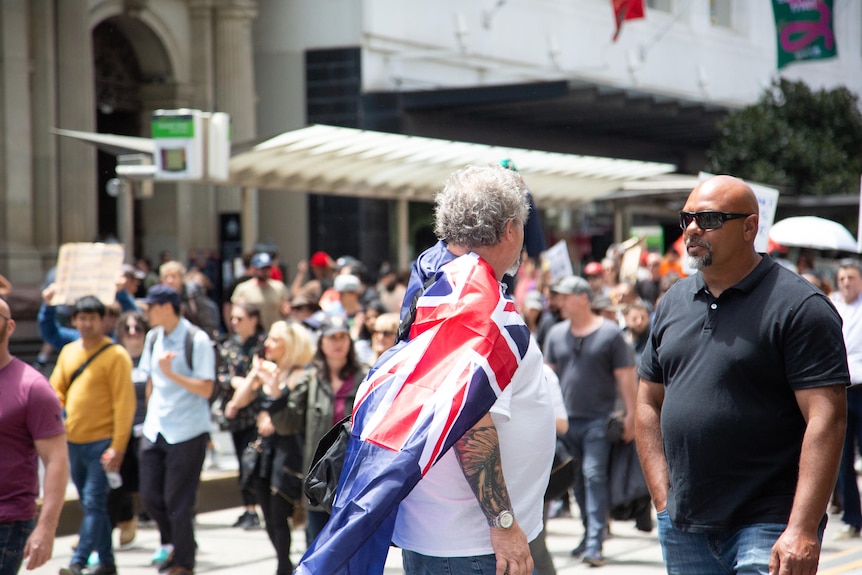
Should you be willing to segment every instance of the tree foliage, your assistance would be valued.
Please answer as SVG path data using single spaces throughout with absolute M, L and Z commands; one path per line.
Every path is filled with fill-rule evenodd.
M 862 114 L 859 109 L 857 96 L 842 87 L 831 90 L 812 91 L 806 84 L 782 79 L 768 88 L 756 104 L 731 113 L 719 124 L 723 136 L 707 153 L 707 170 L 714 173 L 728 173 L 750 180 L 785 188 L 789 191 L 809 195 L 851 194 L 858 193 L 862 171 Z

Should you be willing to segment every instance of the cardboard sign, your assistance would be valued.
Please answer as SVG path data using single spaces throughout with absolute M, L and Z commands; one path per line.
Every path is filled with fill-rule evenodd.
M 83 296 L 94 295 L 107 306 L 115 301 L 118 279 L 121 275 L 124 258 L 124 247 L 119 244 L 87 243 L 69 243 L 61 246 L 56 265 L 55 292 L 50 305 L 72 305 Z
M 568 250 L 566 240 L 562 239 L 542 253 L 542 257 L 548 265 L 550 273 L 550 281 L 553 282 L 565 277 L 572 276 L 574 272 Z

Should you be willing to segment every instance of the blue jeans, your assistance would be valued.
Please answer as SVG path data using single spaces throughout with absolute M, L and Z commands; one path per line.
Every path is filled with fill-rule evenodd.
M 24 548 L 27 540 L 35 526 L 35 520 L 31 519 L 26 521 L 19 521 L 0 524 L 0 575 L 16 575 L 22 564 Z
M 489 555 L 466 557 L 433 557 L 424 555 L 404 549 L 402 553 L 403 567 L 407 575 L 492 575 L 496 573 L 496 558 L 494 554 Z
M 662 549 L 664 561 L 668 575 L 769 575 L 768 565 L 772 547 L 786 528 L 786 523 L 760 523 L 742 527 L 730 532 L 705 534 L 685 532 L 674 528 L 670 520 L 667 509 L 657 513 L 658 536 Z M 821 524 L 818 536 L 821 542 L 826 521 Z
M 79 495 L 79 502 L 83 510 L 83 517 L 80 529 L 78 546 L 70 563 L 85 565 L 91 552 L 95 550 L 99 553 L 100 562 L 104 564 L 114 564 L 111 535 L 112 528 L 108 510 L 108 499 L 109 487 L 104 469 L 100 459 L 103 452 L 109 447 L 111 440 L 107 439 L 88 443 L 68 443 L 70 475 Z
M 328 521 L 330 516 L 330 514 L 323 511 L 313 510 L 307 510 L 306 530 L 305 528 L 307 546 L 310 547 L 314 540 L 323 529 Z
M 857 475 L 854 468 L 855 456 L 862 448 L 862 386 L 849 389 L 847 393 L 847 408 L 848 406 L 846 433 L 839 470 L 837 488 L 841 498 L 843 510 L 842 522 L 859 530 L 862 526 L 862 505 L 860 505 L 860 495 L 857 482 Z
M 580 461 L 583 480 L 583 489 L 575 489 L 575 494 L 582 516 L 586 521 L 586 554 L 591 555 L 600 554 L 609 511 L 608 470 L 610 451 L 610 444 L 607 438 L 607 418 L 595 419 L 570 418 L 568 431 L 565 436 L 565 441 L 576 461 Z

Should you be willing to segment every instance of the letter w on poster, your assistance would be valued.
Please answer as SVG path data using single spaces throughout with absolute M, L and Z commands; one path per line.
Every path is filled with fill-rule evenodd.
M 116 295 L 116 282 L 121 273 L 124 259 L 124 247 L 119 244 L 89 243 L 69 243 L 61 246 L 56 265 L 55 292 L 50 305 L 70 305 L 83 296 L 94 295 L 106 305 L 114 303 Z

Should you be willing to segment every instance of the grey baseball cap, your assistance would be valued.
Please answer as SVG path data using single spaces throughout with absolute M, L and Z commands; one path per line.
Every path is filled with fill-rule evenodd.
M 559 280 L 550 286 L 550 290 L 555 293 L 562 294 L 585 294 L 592 297 L 592 294 L 589 283 L 582 277 L 572 275 Z

